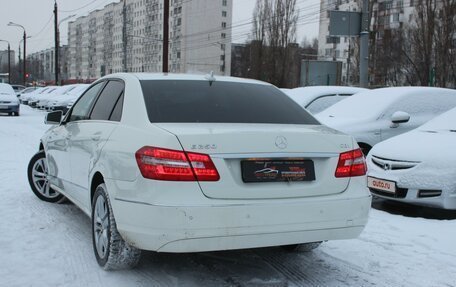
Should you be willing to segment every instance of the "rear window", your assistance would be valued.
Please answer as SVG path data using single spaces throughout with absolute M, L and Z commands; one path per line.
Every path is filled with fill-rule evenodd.
M 277 124 L 303 124 L 320 125 L 317 121 L 307 112 L 282 92 L 272 86 L 256 84 L 225 82 L 212 82 L 206 81 L 166 80 L 159 81 L 155 80 L 145 80 L 141 83 L 150 122 L 165 123 L 254 123 Z

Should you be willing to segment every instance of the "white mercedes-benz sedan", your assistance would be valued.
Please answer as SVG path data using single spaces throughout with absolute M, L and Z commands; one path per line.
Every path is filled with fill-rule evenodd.
M 439 208 L 456 210 L 456 107 L 414 130 L 389 139 L 374 146 L 367 158 L 369 168 L 368 177 L 368 186 L 374 195 L 385 199 L 404 202 L 411 204 Z
M 138 263 L 141 249 L 163 252 L 193 252 L 279 246 L 289 250 L 308 250 L 323 241 L 358 237 L 366 224 L 372 199 L 366 185 L 366 166 L 363 154 L 352 137 L 323 126 L 308 113 L 274 86 L 263 82 L 225 77 L 160 74 L 112 74 L 93 83 L 63 118 L 61 111 L 49 113 L 45 122 L 53 125 L 42 138 L 38 152 L 31 160 L 27 171 L 32 191 L 41 199 L 50 202 L 60 202 L 66 197 L 91 217 L 94 252 L 98 263 L 106 270 L 133 267 Z

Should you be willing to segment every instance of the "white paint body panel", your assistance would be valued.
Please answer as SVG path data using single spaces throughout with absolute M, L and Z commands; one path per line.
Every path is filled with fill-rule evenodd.
M 90 187 L 95 173 L 102 174 L 107 187 L 118 229 L 124 239 L 140 249 L 171 252 L 186 252 L 233 249 L 291 244 L 338 239 L 352 238 L 359 235 L 367 221 L 371 198 L 366 186 L 366 176 L 341 179 L 336 179 L 334 175 L 339 153 L 357 148 L 353 138 L 322 126 L 218 124 L 185 125 L 153 124 L 149 122 L 138 77 L 144 79 L 161 79 L 204 80 L 203 76 L 147 75 L 119 74 L 109 76 L 125 81 L 125 97 L 121 123 L 109 123 L 101 121 L 82 121 L 69 124 L 68 134 L 62 133 L 62 137 L 68 137 L 69 162 L 71 183 L 63 185 L 59 190 L 89 215 L 91 211 Z M 217 148 L 211 151 L 193 150 L 209 154 L 214 162 L 222 179 L 216 182 L 182 182 L 150 180 L 142 177 L 135 158 L 135 152 L 145 146 L 150 146 L 192 151 L 192 145 L 201 141 L 215 144 Z M 307 157 L 314 160 L 317 180 L 310 183 L 287 183 L 255 184 L 248 186 L 239 179 L 240 168 L 237 163 L 242 156 L 250 157 L 256 155 L 269 158 L 298 157 Z M 273 142 L 278 135 L 287 137 L 288 143 L 286 150 L 277 149 Z M 51 142 L 50 135 L 61 127 L 54 127 L 42 138 L 46 149 Z M 268 85 L 257 81 L 226 78 L 216 80 Z M 59 182 L 58 173 L 55 173 L 54 186 Z

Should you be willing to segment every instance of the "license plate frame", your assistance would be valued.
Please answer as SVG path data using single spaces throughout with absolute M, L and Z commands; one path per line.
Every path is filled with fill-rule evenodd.
M 315 181 L 315 169 L 313 160 L 303 159 L 253 159 L 251 160 L 241 160 L 241 173 L 243 182 L 248 183 L 271 182 L 298 182 Z
M 384 192 L 391 194 L 396 194 L 397 190 L 397 185 L 395 181 L 387 180 L 379 178 L 373 177 L 368 176 L 367 180 L 367 184 L 368 188 L 372 188 L 372 189 Z

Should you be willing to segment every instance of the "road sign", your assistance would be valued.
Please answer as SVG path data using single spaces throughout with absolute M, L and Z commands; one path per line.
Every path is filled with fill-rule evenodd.
M 359 36 L 361 31 L 361 12 L 341 11 L 330 11 L 330 17 L 329 36 Z

